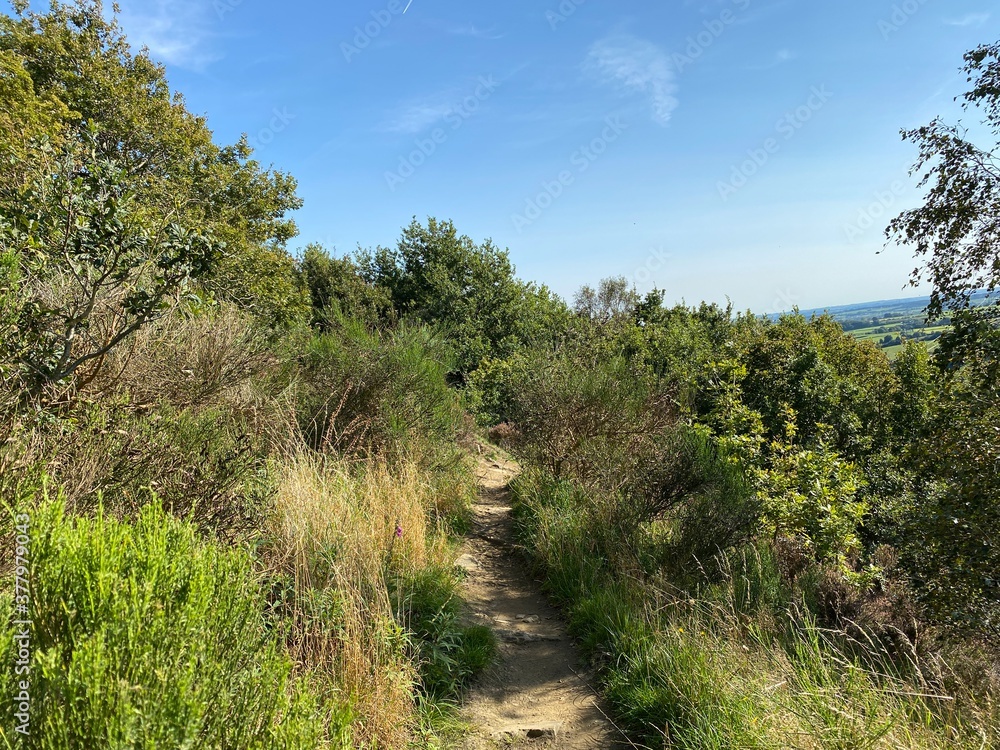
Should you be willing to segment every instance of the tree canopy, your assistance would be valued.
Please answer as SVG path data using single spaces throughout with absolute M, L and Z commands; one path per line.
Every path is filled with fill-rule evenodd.
M 181 95 L 171 91 L 163 68 L 143 51 L 133 52 L 114 17 L 106 19 L 100 1 L 80 0 L 72 5 L 54 3 L 47 13 L 31 12 L 23 1 L 15 3 L 13 16 L 0 16 L 0 112 L 0 161 L 13 167 L 14 187 L 32 179 L 27 172 L 34 169 L 37 177 L 46 167 L 39 149 L 43 140 L 78 154 L 81 133 L 90 133 L 87 149 L 95 159 L 116 164 L 132 198 L 131 214 L 151 228 L 172 223 L 214 236 L 225 249 L 200 279 L 204 293 L 233 302 L 277 323 L 304 308 L 302 302 L 294 302 L 293 263 L 284 246 L 298 231 L 287 213 L 301 205 L 293 177 L 255 162 L 245 138 L 229 146 L 216 145 L 204 118 L 190 113 Z M 22 200 L 15 191 L 8 191 L 1 211 Z
M 902 213 L 893 220 L 887 231 L 888 237 L 912 246 L 923 264 L 913 271 L 913 283 L 928 279 L 933 285 L 928 317 L 939 317 L 944 309 L 960 310 L 969 307 L 972 294 L 982 288 L 994 293 L 1000 286 L 1000 142 L 979 146 L 970 139 L 968 131 L 959 124 L 950 124 L 939 118 L 924 126 L 902 132 L 903 138 L 917 145 L 920 153 L 912 172 L 921 174 L 921 185 L 929 188 L 922 206 Z M 993 138 L 1000 138 L 1000 43 L 982 46 L 966 54 L 963 69 L 972 88 L 962 96 L 964 108 L 982 113 L 982 123 Z

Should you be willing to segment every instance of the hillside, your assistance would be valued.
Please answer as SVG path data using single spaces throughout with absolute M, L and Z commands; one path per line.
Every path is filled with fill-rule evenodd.
M 1000 309 L 969 289 L 1000 288 L 996 160 L 939 120 L 910 134 L 934 185 L 924 205 L 899 214 L 889 229 L 914 247 L 934 285 L 935 296 L 766 317 L 714 304 L 669 304 L 659 288 L 641 295 L 624 275 L 582 286 L 570 301 L 517 273 L 509 250 L 436 217 L 412 218 L 393 242 L 343 253 L 319 243 L 298 244 L 299 185 L 291 174 L 266 165 L 245 136 L 224 144 L 168 83 L 165 68 L 126 40 L 113 9 L 83 0 L 38 11 L 18 1 L 0 22 L 0 559 L 0 747 L 30 750 L 348 750 L 575 748 L 879 750 L 1000 747 Z M 967 53 L 968 101 L 1000 133 L 1000 44 Z M 366 26 L 381 33 L 411 6 L 392 3 Z M 602 47 L 601 67 L 621 58 Z
M 875 342 L 891 360 L 900 354 L 906 341 L 926 342 L 930 351 L 934 350 L 941 335 L 950 329 L 951 318 L 946 315 L 928 323 L 927 309 L 931 301 L 929 297 L 913 297 L 900 299 L 869 302 L 798 311 L 807 318 L 826 314 L 837 321 L 849 333 L 860 340 L 869 340 Z M 970 300 L 975 307 L 990 304 L 988 292 L 982 291 L 974 294 Z M 781 314 L 772 314 L 770 319 L 777 320 Z

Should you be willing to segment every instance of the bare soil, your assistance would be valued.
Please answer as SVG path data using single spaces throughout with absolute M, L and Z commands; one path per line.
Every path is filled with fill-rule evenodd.
M 474 728 L 462 746 L 463 750 L 488 750 L 511 747 L 548 747 L 568 750 L 633 748 L 608 718 L 578 652 L 557 611 L 548 602 L 515 543 L 508 484 L 518 471 L 517 465 L 488 446 L 478 465 L 480 492 L 474 511 L 474 527 L 459 563 L 468 573 L 463 584 L 469 622 L 491 626 L 499 640 L 499 660 L 472 688 L 463 707 L 464 719 Z

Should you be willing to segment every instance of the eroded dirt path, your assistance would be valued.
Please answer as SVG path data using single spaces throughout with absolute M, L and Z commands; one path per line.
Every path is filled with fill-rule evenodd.
M 508 483 L 517 474 L 518 466 L 486 446 L 478 467 L 480 494 L 475 508 L 474 527 L 459 564 L 468 572 L 463 585 L 471 621 L 491 627 L 499 638 L 500 659 L 470 691 L 464 710 L 465 718 L 476 729 L 463 746 L 463 750 L 482 750 L 511 747 L 549 747 L 569 750 L 631 748 L 608 720 L 577 652 L 557 611 L 547 601 L 529 571 L 527 563 L 515 547 Z

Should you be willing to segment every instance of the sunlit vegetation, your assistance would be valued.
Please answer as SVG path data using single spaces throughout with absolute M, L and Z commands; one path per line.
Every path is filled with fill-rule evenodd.
M 615 718 L 644 746 L 680 748 L 986 748 L 1000 745 L 997 662 L 1000 653 L 1000 345 L 995 304 L 975 304 L 998 286 L 995 157 L 939 122 L 913 132 L 930 191 L 927 204 L 898 218 L 890 230 L 915 247 L 936 290 L 923 320 L 872 315 L 845 326 L 829 315 L 761 317 L 713 305 L 670 305 L 659 290 L 641 296 L 621 278 L 581 289 L 571 306 L 546 288 L 518 279 L 506 250 L 462 235 L 448 220 L 412 221 L 395 245 L 339 256 L 319 245 L 293 250 L 296 181 L 257 162 L 245 141 L 223 146 L 170 89 L 160 66 L 131 47 L 97 4 L 84 2 L 35 14 L 19 1 L 0 23 L 0 497 L 1 506 L 0 693 L 15 695 L 17 518 L 30 517 L 32 733 L 22 740 L 5 698 L 0 740 L 7 747 L 405 748 L 439 746 L 460 727 L 454 716 L 465 689 L 494 658 L 494 635 L 464 619 L 455 560 L 476 488 L 471 456 L 487 429 L 525 468 L 514 487 L 519 540 L 591 659 Z M 994 135 L 1000 130 L 1000 47 L 969 53 L 970 106 L 981 108 Z

